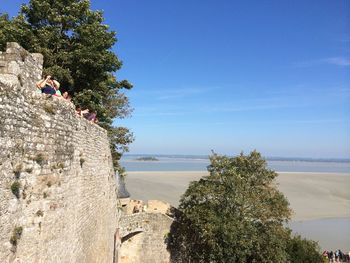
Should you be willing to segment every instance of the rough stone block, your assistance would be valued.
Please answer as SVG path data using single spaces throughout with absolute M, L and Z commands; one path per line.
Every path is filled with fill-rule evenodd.
M 44 58 L 42 54 L 38 53 L 33 53 L 31 54 L 33 58 L 38 64 L 38 66 L 42 68 Z
M 21 49 L 25 50 L 16 42 L 7 42 L 6 50 L 7 49 Z
M 19 75 L 20 75 L 21 71 L 21 69 L 19 65 L 16 61 L 12 61 L 8 63 L 8 67 L 7 72 L 8 74 Z

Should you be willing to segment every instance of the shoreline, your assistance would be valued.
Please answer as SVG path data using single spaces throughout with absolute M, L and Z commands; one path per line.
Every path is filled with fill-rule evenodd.
M 200 173 L 205 174 L 205 173 L 209 174 L 209 172 L 202 170 L 204 171 L 199 170 L 179 171 L 181 170 L 177 171 L 170 170 L 166 171 L 154 170 L 149 170 L 145 171 L 127 171 L 126 174 L 136 174 L 141 173 L 145 174 L 164 173 L 177 173 L 181 174 L 196 173 Z M 322 174 L 333 175 L 345 175 L 350 176 L 350 173 L 346 172 L 313 172 L 305 171 L 307 172 L 291 171 L 276 171 L 277 174 L 313 174 L 317 175 L 319 174 L 324 175 Z

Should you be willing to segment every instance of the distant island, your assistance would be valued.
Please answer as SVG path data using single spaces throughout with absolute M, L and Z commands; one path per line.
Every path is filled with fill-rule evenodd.
M 135 160 L 139 161 L 159 161 L 157 158 L 153 157 L 140 157 Z

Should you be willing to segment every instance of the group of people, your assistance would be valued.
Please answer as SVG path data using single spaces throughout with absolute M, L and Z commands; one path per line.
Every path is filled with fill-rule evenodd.
M 333 252 L 334 251 L 329 251 L 325 250 L 322 255 L 324 259 L 324 262 L 344 262 L 350 262 L 350 250 L 349 253 L 344 253 L 339 249 L 338 249 Z
M 62 98 L 70 102 L 71 102 L 72 98 L 70 94 L 66 91 L 62 94 L 60 90 L 60 84 L 55 78 L 50 75 L 46 75 L 45 77 L 36 84 L 38 93 L 42 93 L 57 97 Z M 76 106 L 76 112 L 77 116 L 82 117 L 94 123 L 98 123 L 97 115 L 96 111 L 91 111 L 88 109 L 82 110 L 81 106 Z
M 54 96 L 61 97 L 69 101 L 72 99 L 68 92 L 66 91 L 62 94 L 60 90 L 59 91 L 60 85 L 60 83 L 50 75 L 46 75 L 43 79 L 38 82 L 37 83 L 36 85 L 38 89 L 38 93 L 42 93 L 47 94 Z

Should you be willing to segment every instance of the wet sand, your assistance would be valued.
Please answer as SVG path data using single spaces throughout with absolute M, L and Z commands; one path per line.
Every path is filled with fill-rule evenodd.
M 295 220 L 305 220 L 327 218 L 350 218 L 350 193 L 349 189 L 350 185 L 350 174 L 318 173 L 279 173 L 279 177 L 277 179 L 279 189 L 286 195 L 294 212 L 292 219 Z
M 294 212 L 292 218 L 294 220 L 305 220 L 327 218 L 350 218 L 350 174 L 320 173 L 303 173 L 281 172 L 277 179 L 278 188 L 286 195 Z M 180 198 L 187 188 L 190 181 L 197 180 L 208 173 L 204 172 L 197 172 L 189 171 L 179 172 L 167 171 L 143 172 L 128 172 L 126 180 L 127 186 L 132 198 L 145 200 L 150 199 L 157 199 L 166 201 L 175 206 L 177 206 Z

